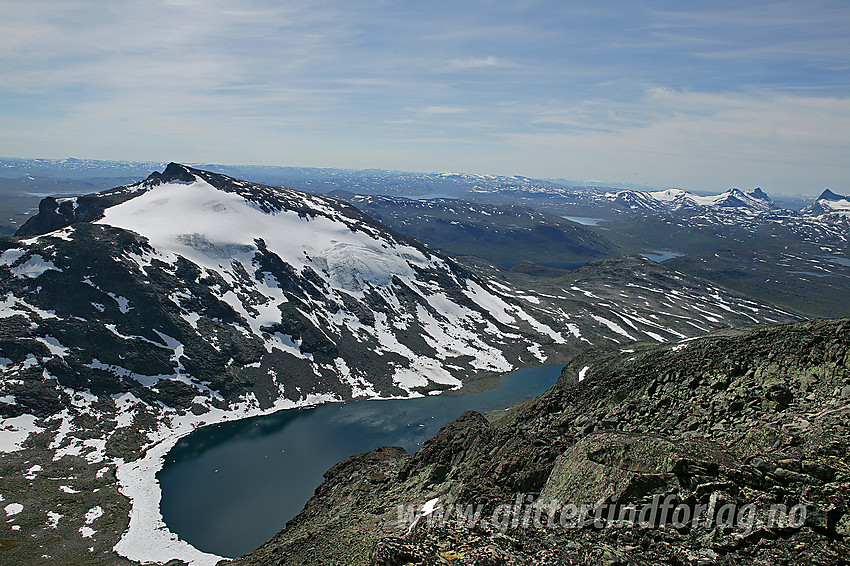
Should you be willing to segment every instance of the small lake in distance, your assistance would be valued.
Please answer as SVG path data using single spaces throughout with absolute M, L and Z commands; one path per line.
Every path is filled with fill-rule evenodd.
M 402 446 L 411 454 L 443 426 L 470 409 L 482 412 L 504 408 L 542 393 L 557 381 L 563 365 L 519 369 L 504 375 L 496 387 L 465 395 L 442 395 L 411 399 L 378 401 L 360 400 L 320 405 L 313 408 L 284 410 L 271 415 L 203 427 L 182 438 L 166 457 L 164 467 L 157 475 L 162 490 L 161 513 L 169 529 L 200 550 L 226 557 L 234 557 L 254 550 L 284 527 L 303 507 L 332 465 L 353 455 L 383 446 Z
M 601 222 L 605 222 L 606 220 L 601 218 L 578 216 L 562 216 L 560 217 L 582 225 L 589 226 L 598 226 Z
M 644 252 L 642 255 L 648 259 L 659 263 L 673 258 L 680 257 L 686 255 L 681 253 L 671 251 L 659 250 L 654 250 L 652 251 Z

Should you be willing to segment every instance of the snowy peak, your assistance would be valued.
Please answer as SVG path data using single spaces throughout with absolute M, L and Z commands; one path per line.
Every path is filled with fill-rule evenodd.
M 745 192 L 737 188 L 732 188 L 718 195 L 706 196 L 701 196 L 679 189 L 673 189 L 644 193 L 664 208 L 675 211 L 687 208 L 697 208 L 704 207 L 720 209 L 733 209 L 746 213 L 755 213 L 764 212 L 774 208 L 772 201 L 760 188 Z
M 203 202 L 192 202 L 189 195 L 180 195 L 179 187 L 183 187 L 197 199 L 199 187 L 204 186 L 210 191 L 232 195 L 233 204 L 239 202 L 243 206 L 250 206 L 268 214 L 274 214 L 285 211 L 296 212 L 302 219 L 319 216 L 345 222 L 352 229 L 381 229 L 377 223 L 351 206 L 329 198 L 312 195 L 298 191 L 238 180 L 224 175 L 196 169 L 172 162 L 160 173 L 156 171 L 140 182 L 70 199 L 59 200 L 49 197 L 42 201 L 38 215 L 33 217 L 19 229 L 17 236 L 37 236 L 68 226 L 76 222 L 91 222 L 101 220 L 109 209 L 141 197 L 152 191 L 157 193 L 168 192 L 171 197 L 176 197 L 181 206 L 203 205 Z M 148 210 L 151 214 L 174 207 L 161 206 L 154 210 Z M 207 210 L 207 218 L 213 223 L 217 218 Z M 160 188 L 164 186 L 171 187 L 167 191 Z
M 839 195 L 827 189 L 826 189 L 813 204 L 803 209 L 802 213 L 806 215 L 819 216 L 823 216 L 839 218 L 845 218 L 850 216 L 850 197 Z
M 747 195 L 754 199 L 762 200 L 763 201 L 772 202 L 767 194 L 758 187 L 750 191 L 747 191 Z
M 656 213 L 699 213 L 706 210 L 729 213 L 739 213 L 750 215 L 766 212 L 774 208 L 774 204 L 760 188 L 745 192 L 735 188 L 730 189 L 718 195 L 702 196 L 677 188 L 671 188 L 660 191 L 645 191 L 623 190 L 605 193 L 607 199 L 622 207 L 633 210 Z
M 771 209 L 774 207 L 772 202 L 766 194 L 759 188 L 750 191 L 744 192 L 737 188 L 733 188 L 715 197 L 713 205 L 719 207 L 746 209 L 755 212 L 763 212 Z
M 60 202 L 45 199 L 40 214 L 19 231 L 18 246 L 4 251 L 0 265 L 9 269 L 15 285 L 21 286 L 36 278 L 43 293 L 62 297 L 61 322 L 87 320 L 91 331 L 105 335 L 103 351 L 85 350 L 79 364 L 68 371 L 76 382 L 111 380 L 126 388 L 179 381 L 199 394 L 211 389 L 231 401 L 250 392 L 264 409 L 283 398 L 296 402 L 310 395 L 334 395 L 339 399 L 366 396 L 405 396 L 452 388 L 482 373 L 502 373 L 532 359 L 542 361 L 558 355 L 567 338 L 552 328 L 553 317 L 520 300 L 411 238 L 395 233 L 348 204 L 302 192 L 252 183 L 173 163 L 139 183 Z M 140 341 L 157 349 L 164 343 L 171 356 L 157 365 L 131 364 L 115 354 Z M 11 299 L 14 310 L 24 303 Z
M 223 193 L 234 194 L 264 212 L 271 213 L 290 211 L 322 215 L 332 214 L 332 209 L 339 213 L 344 211 L 350 216 L 357 216 L 357 210 L 341 204 L 334 200 L 280 187 L 273 187 L 232 178 L 225 175 L 197 169 L 171 162 L 162 173 L 155 172 L 139 185 L 149 190 L 161 185 L 192 186 L 201 183 Z
M 394 275 L 411 274 L 413 266 L 425 269 L 431 265 L 431 258 L 422 247 L 391 234 L 351 207 L 326 198 L 239 181 L 224 176 L 177 166 L 165 171 L 155 185 L 131 199 L 106 209 L 97 222 L 132 231 L 145 237 L 159 254 L 169 257 L 179 256 L 209 270 L 225 269 L 230 262 L 241 262 L 250 274 L 256 267 L 252 265 L 255 255 L 270 254 L 299 272 L 308 269 L 337 289 L 360 293 L 368 284 L 387 285 Z

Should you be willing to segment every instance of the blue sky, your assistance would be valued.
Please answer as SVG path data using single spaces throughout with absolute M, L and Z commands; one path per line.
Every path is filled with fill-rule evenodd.
M 0 156 L 65 157 L 473 172 L 619 182 L 712 191 L 760 186 L 771 193 L 814 194 L 826 188 L 850 193 L 850 2 L 640 2 L 407 0 L 287 1 L 151 0 L 147 1 L 0 0 Z

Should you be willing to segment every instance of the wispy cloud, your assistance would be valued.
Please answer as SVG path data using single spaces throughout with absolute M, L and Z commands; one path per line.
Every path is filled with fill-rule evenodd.
M 249 0 L 237 4 L 223 0 L 74 0 L 0 0 L 0 153 L 8 155 L 75 155 L 106 158 L 269 163 L 490 171 L 536 175 L 599 178 L 611 171 L 648 170 L 654 184 L 688 185 L 757 173 L 778 178 L 764 164 L 781 162 L 790 188 L 802 176 L 839 189 L 850 177 L 847 101 L 850 97 L 850 4 L 844 1 L 681 4 L 672 10 L 668 2 L 602 4 L 588 0 L 493 0 L 484 4 L 399 2 L 382 0 L 292 2 Z
M 463 114 L 468 112 L 467 108 L 451 106 L 437 105 L 432 105 L 417 110 L 415 109 L 411 109 L 420 112 L 424 114 Z
M 502 135 L 522 154 L 557 155 L 575 171 L 587 175 L 596 169 L 625 180 L 636 174 L 642 183 L 658 186 L 675 177 L 689 179 L 692 188 L 719 189 L 749 183 L 783 191 L 814 192 L 830 183 L 814 181 L 819 177 L 841 185 L 841 177 L 850 166 L 850 97 L 809 97 L 769 93 L 723 94 L 676 91 L 664 87 L 648 90 L 641 101 L 627 104 L 585 104 L 571 110 L 566 108 L 539 109 L 532 116 L 532 121 L 553 116 L 579 116 L 574 119 L 563 119 L 565 128 L 538 132 L 510 132 Z
M 456 70 L 465 70 L 485 68 L 503 67 L 509 65 L 509 63 L 494 56 L 478 57 L 470 56 L 451 60 L 449 63 L 449 68 Z
M 747 3 L 733 6 L 711 5 L 701 8 L 673 11 L 653 11 L 653 20 L 648 26 L 650 36 L 669 46 L 687 49 L 696 56 L 712 59 L 737 59 L 751 62 L 760 60 L 801 61 L 817 67 L 846 69 L 850 60 L 850 9 L 846 3 L 825 1 L 807 3 L 783 1 L 776 2 Z

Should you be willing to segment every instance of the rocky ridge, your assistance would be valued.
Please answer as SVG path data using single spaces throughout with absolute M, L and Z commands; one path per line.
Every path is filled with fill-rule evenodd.
M 383 566 L 413 564 L 505 565 L 510 564 L 846 564 L 850 543 L 850 437 L 850 321 L 844 318 L 723 332 L 674 344 L 585 354 L 565 367 L 559 382 L 544 395 L 524 405 L 489 417 L 470 412 L 445 427 L 416 454 L 388 447 L 354 457 L 331 468 L 309 504 L 283 531 L 255 552 L 232 562 L 233 566 L 310 563 Z M 645 505 L 657 497 L 693 507 L 755 509 L 747 529 L 741 514 L 732 519 L 679 525 L 669 519 L 654 524 L 595 522 L 593 515 L 573 528 L 525 522 L 468 521 L 458 509 L 480 504 L 484 519 L 504 505 L 514 505 L 519 495 L 528 509 L 544 509 L 553 502 L 575 502 L 605 509 L 614 501 Z M 804 517 L 770 522 L 765 514 L 775 505 L 805 510 Z

